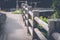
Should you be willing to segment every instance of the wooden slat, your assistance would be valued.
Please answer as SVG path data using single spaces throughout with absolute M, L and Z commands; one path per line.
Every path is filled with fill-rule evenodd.
M 21 6 L 24 8 L 25 8 L 25 6 Z
M 25 17 L 28 18 L 28 16 L 29 15 L 25 14 Z
M 25 14 L 25 11 L 22 12 Z
M 26 25 L 28 25 L 28 21 L 26 19 L 25 21 Z
M 23 19 L 25 19 L 25 16 L 23 16 Z
M 55 40 L 60 40 L 60 33 L 55 32 L 55 33 L 52 34 L 52 35 Z
M 43 34 L 42 34 L 38 28 L 35 28 L 34 30 L 38 37 L 42 40 L 47 40 Z
M 28 8 L 25 8 L 25 10 L 28 10 Z
M 33 16 L 33 12 L 29 11 L 29 13 L 31 16 L 32 18 Z
M 24 15 L 23 18 L 24 20 Z
M 33 16 L 33 12 L 31 11 L 29 11 L 29 13 L 32 17 Z M 24 5 L 23 7 L 24 9 L 28 11 L 28 7 L 27 9 Z
M 34 10 L 31 12 L 36 12 L 34 11 L 41 12 L 53 12 L 55 10 Z
M 30 22 L 31 26 L 33 26 L 33 22 L 30 18 L 29 20 L 29 24 Z
M 29 27 L 29 31 L 32 36 L 32 29 L 33 28 Z
M 48 24 L 44 22 L 37 17 L 35 17 L 34 20 L 39 24 L 47 31 L 49 31 Z
M 28 8 L 24 6 L 22 7 L 26 10 L 28 10 Z

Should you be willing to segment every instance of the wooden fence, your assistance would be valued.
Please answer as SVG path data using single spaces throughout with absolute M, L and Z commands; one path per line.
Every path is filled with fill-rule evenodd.
M 51 39 L 49 38 L 49 27 L 48 27 L 49 24 L 45 23 L 45 22 L 39 19 L 39 13 L 38 12 L 53 12 L 53 10 L 52 9 L 49 10 L 49 9 L 46 9 L 46 10 L 40 10 L 40 11 L 39 10 L 30 10 L 30 8 L 29 8 L 30 6 L 27 5 L 27 4 L 24 4 L 22 5 L 23 15 L 22 16 L 23 16 L 23 19 L 26 26 L 27 26 L 27 30 L 28 32 L 31 36 L 32 37 L 32 40 L 53 40 L 53 39 Z M 45 31 L 47 32 L 47 35 L 45 36 L 43 35 L 43 33 L 38 29 L 38 24 L 41 25 Z M 60 36 L 60 34 L 59 33 L 54 33 L 52 34 L 53 35 L 54 40 L 58 40 Z M 58 36 L 56 36 L 57 34 Z M 37 11 L 39 11 L 37 12 Z

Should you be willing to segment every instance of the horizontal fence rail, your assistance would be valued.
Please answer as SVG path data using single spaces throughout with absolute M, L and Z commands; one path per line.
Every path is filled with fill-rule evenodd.
M 25 16 L 25 19 L 24 19 L 24 17 L 22 18 L 27 21 L 27 23 L 25 23 L 27 27 L 28 30 L 28 33 L 30 33 L 32 37 L 32 40 L 49 40 L 49 36 L 47 36 L 48 34 L 46 35 L 47 37 L 44 36 L 41 31 L 38 28 L 37 26 L 38 26 L 38 24 L 42 26 L 42 27 L 46 32 L 49 33 L 49 27 L 48 26 L 49 26 L 48 24 L 41 20 L 41 19 L 39 19 L 39 17 L 37 16 L 37 14 L 39 15 L 38 13 L 34 13 L 34 12 L 39 11 L 39 12 L 53 12 L 54 10 L 41 10 L 41 11 L 40 10 L 33 10 L 31 11 L 31 10 L 29 10 L 28 6 L 26 6 L 27 4 L 22 6 L 23 14 Z M 55 40 L 59 39 L 57 37 L 60 37 L 60 34 L 57 33 L 54 33 L 52 35 L 54 38 L 56 38 Z M 56 36 L 56 34 L 59 35 L 59 36 Z M 25 21 L 24 21 L 25 22 Z M 55 36 L 56 36 L 56 37 Z M 48 38 L 47 38 L 48 37 Z
M 44 22 L 37 17 L 34 18 L 37 23 L 41 25 L 42 25 L 43 28 L 47 31 L 49 31 L 48 24 Z
M 45 12 L 52 11 L 54 10 L 33 10 L 33 12 L 36 11 L 41 12 Z
M 39 29 L 35 28 L 34 30 L 38 36 L 41 40 L 47 40 L 43 34 L 41 33 Z

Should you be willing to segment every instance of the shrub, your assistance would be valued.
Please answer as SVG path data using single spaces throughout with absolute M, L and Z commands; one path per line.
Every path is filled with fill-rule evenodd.
M 53 0 L 52 7 L 53 10 L 54 8 L 55 12 L 51 17 L 51 18 L 56 19 L 56 18 L 60 18 L 59 15 L 60 17 L 60 0 Z

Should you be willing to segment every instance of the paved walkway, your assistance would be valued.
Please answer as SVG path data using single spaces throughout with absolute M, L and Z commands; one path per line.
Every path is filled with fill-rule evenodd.
M 7 12 L 7 14 L 6 12 L 7 18 L 5 26 L 6 30 L 5 30 L 7 34 L 7 39 L 5 40 L 32 40 L 28 37 L 30 36 L 27 36 L 27 29 L 24 24 L 23 22 L 22 15 L 20 14 L 12 14 L 11 12 Z

